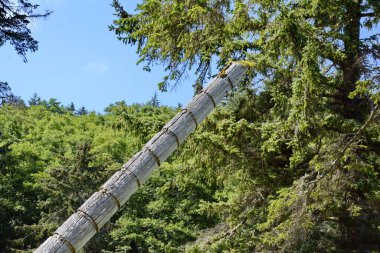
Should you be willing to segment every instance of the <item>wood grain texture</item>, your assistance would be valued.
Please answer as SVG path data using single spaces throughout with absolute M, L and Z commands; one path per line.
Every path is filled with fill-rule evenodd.
M 144 146 L 142 150 L 135 155 L 118 171 L 106 182 L 101 186 L 99 191 L 94 193 L 85 203 L 58 228 L 54 234 L 50 237 L 38 248 L 33 252 L 38 253 L 71 253 L 78 252 L 130 197 L 150 176 L 158 166 L 162 163 L 173 153 L 207 116 L 226 95 L 230 90 L 240 82 L 246 73 L 246 69 L 242 66 L 233 62 L 223 73 L 212 80 L 208 86 L 199 94 L 193 98 L 186 108 L 185 108 L 166 124 L 163 129 L 159 132 Z

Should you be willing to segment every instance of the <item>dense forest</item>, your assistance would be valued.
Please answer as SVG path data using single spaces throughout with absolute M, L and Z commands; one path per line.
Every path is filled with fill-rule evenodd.
M 196 94 L 215 72 L 231 61 L 243 60 L 251 69 L 244 82 L 233 90 L 226 100 L 206 119 L 180 148 L 153 175 L 84 248 L 83 252 L 348 252 L 380 252 L 380 64 L 380 2 L 376 0 L 232 0 L 142 0 L 133 14 L 126 11 L 119 1 L 112 2 L 118 19 L 109 27 L 124 44 L 135 46 L 146 71 L 158 64 L 165 66 L 167 72 L 158 86 L 164 92 L 180 83 L 190 70 L 199 75 L 194 88 Z M 147 104 L 113 103 L 101 114 L 89 112 L 83 107 L 76 111 L 74 104 L 63 106 L 56 99 L 44 100 L 35 95 L 26 103 L 10 93 L 7 84 L 3 83 L 1 92 L 5 93 L 0 109 L 0 252 L 28 252 L 37 247 L 111 175 L 116 171 L 181 109 L 161 106 L 155 95 Z
M 93 113 L 83 113 L 83 109 L 76 110 L 71 106 L 63 107 L 54 98 L 46 102 L 35 95 L 29 102 L 32 106 L 26 107 L 23 103 L 15 104 L 5 104 L 0 109 L 1 148 L 0 201 L 1 208 L 0 219 L 0 247 L 2 252 L 18 252 L 35 248 L 61 224 L 96 189 L 127 160 L 157 131 L 176 113 L 175 109 L 167 107 L 156 107 L 149 103 L 145 105 L 134 105 L 128 106 L 123 102 L 108 106 L 104 115 Z M 177 218 L 168 220 L 169 227 L 157 217 L 166 215 L 167 209 L 174 210 L 179 203 L 174 203 L 165 208 L 156 206 L 157 219 L 150 217 L 149 210 L 154 210 L 154 201 L 168 201 L 171 197 L 159 192 L 168 187 L 165 181 L 175 175 L 174 166 L 164 165 L 162 171 L 147 187 L 134 197 L 134 201 L 117 215 L 117 223 L 109 224 L 87 247 L 86 252 L 102 252 L 102 249 L 124 249 L 131 244 L 122 238 L 129 236 L 133 239 L 136 234 L 139 243 L 146 238 L 153 238 L 154 230 L 163 228 L 173 234 L 178 232 L 177 238 L 191 238 L 195 235 L 183 224 L 184 220 Z M 142 221 L 153 228 L 150 236 L 139 234 L 138 228 Z M 143 248 L 155 247 L 170 239 L 160 238 L 148 243 Z M 158 199 L 150 199 L 152 193 L 156 194 Z M 186 193 L 175 192 L 180 195 L 185 198 Z M 178 239 L 172 245 L 177 245 L 182 241 Z M 195 204 L 187 203 L 187 207 Z M 126 227 L 129 232 L 124 233 Z M 129 214 L 124 217 L 124 212 Z M 170 191 L 176 192 L 169 187 Z

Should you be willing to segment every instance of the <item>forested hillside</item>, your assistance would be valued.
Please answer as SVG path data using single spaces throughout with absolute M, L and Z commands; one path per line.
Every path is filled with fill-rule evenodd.
M 135 46 L 144 69 L 148 71 L 156 64 L 164 65 L 166 71 L 157 87 L 164 92 L 180 84 L 189 72 L 199 75 L 194 87 L 195 94 L 219 70 L 232 61 L 240 61 L 251 68 L 244 81 L 224 101 L 130 199 L 83 249 L 85 253 L 143 252 L 380 252 L 380 29 L 380 2 L 376 0 L 182 0 L 142 0 L 133 13 L 127 12 L 119 1 L 113 0 L 117 18 L 109 28 L 127 46 Z M 74 104 L 64 107 L 57 99 L 43 100 L 35 94 L 27 104 L 12 94 L 5 84 L 0 82 L 0 252 L 30 252 L 37 247 L 96 190 L 181 109 L 161 106 L 155 95 L 150 103 L 127 105 L 124 101 L 107 106 L 103 114 L 88 112 L 84 106 L 76 110 Z M 34 51 L 33 44 L 18 44 Z M 25 58 L 25 51 L 19 51 L 15 50 Z
M 351 154 L 352 149 L 365 148 L 364 143 L 359 147 L 355 144 L 346 149 L 351 151 L 344 158 L 346 162 L 356 162 L 344 171 L 334 170 L 308 182 L 313 173 L 304 171 L 301 167 L 285 167 L 290 154 L 288 149 L 270 137 L 271 125 L 261 123 L 266 117 L 267 107 L 253 107 L 252 102 L 261 98 L 251 89 L 241 89 L 232 96 L 229 102 L 215 111 L 190 138 L 182 148 L 152 176 L 148 183 L 141 188 L 112 220 L 104 226 L 85 248 L 83 252 L 216 252 L 227 251 L 248 252 L 254 249 L 269 250 L 284 244 L 304 252 L 362 250 L 367 249 L 378 250 L 379 240 L 379 218 L 376 214 L 379 201 L 378 150 L 368 150 L 367 163 L 364 167 L 355 167 L 358 158 Z M 52 107 L 46 102 L 28 107 L 21 105 L 5 105 L 0 108 L 1 152 L 1 189 L 0 199 L 1 211 L 1 252 L 27 252 L 36 247 L 47 237 L 70 215 L 112 174 L 176 113 L 177 109 L 144 105 L 127 105 L 123 102 L 109 106 L 104 115 L 93 113 L 79 115 L 67 107 Z M 375 142 L 379 135 L 378 120 L 371 119 L 362 132 Z M 334 149 L 348 143 L 330 144 Z M 328 117 L 323 124 L 331 128 Z M 333 158 L 341 154 L 331 153 Z M 259 144 L 265 147 L 258 151 Z
M 127 106 L 123 102 L 107 107 L 104 116 L 93 113 L 83 113 L 83 108 L 73 112 L 73 106 L 63 107 L 57 100 L 43 101 L 35 97 L 29 102 L 36 105 L 27 107 L 23 104 L 5 104 L 0 109 L 0 131 L 1 135 L 0 150 L 1 171 L 0 176 L 0 252 L 18 252 L 31 250 L 36 247 L 62 223 L 96 189 L 127 160 L 157 131 L 175 114 L 176 110 L 168 107 L 156 107 L 149 104 Z M 147 216 L 147 212 L 141 205 L 145 205 L 146 194 L 143 190 L 135 199 L 133 206 L 125 208 L 125 212 L 133 214 L 130 218 L 134 218 L 129 225 L 123 215 L 124 211 L 119 214 L 121 227 L 126 226 L 131 233 L 140 222 L 136 217 Z M 87 252 L 101 252 L 108 244 L 117 245 L 110 238 L 118 238 L 127 231 L 122 232 L 115 230 L 115 224 L 109 224 L 88 247 Z M 155 219 L 144 221 L 152 224 L 154 230 L 166 227 Z M 162 173 L 166 178 L 175 172 L 165 168 Z M 186 230 L 180 226 L 178 229 L 173 223 L 172 232 Z M 162 186 L 163 178 L 151 184 Z M 116 247 L 123 248 L 131 242 L 127 241 Z M 154 191 L 156 189 L 148 186 L 146 191 Z

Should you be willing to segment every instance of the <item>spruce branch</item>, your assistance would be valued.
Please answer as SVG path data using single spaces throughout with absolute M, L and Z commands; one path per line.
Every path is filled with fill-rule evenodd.
M 342 158 L 351 145 L 359 141 L 360 136 L 361 136 L 370 123 L 372 123 L 379 114 L 380 110 L 380 105 L 376 104 L 370 115 L 366 121 L 363 125 L 356 133 L 351 136 L 354 136 L 350 139 L 339 153 L 334 161 L 331 165 L 329 169 L 325 170 L 325 172 L 318 175 L 316 179 L 308 183 L 308 185 L 310 185 L 309 189 L 307 191 L 307 196 L 309 196 L 313 190 L 314 190 L 317 185 L 318 181 L 319 182 L 328 175 L 335 171 L 338 167 Z

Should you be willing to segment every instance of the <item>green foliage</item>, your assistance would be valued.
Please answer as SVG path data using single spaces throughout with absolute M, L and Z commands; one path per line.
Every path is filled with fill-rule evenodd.
M 173 110 L 171 108 L 164 106 L 159 107 L 156 100 L 156 105 L 154 105 L 150 102 L 145 105 L 140 105 L 136 104 L 126 107 L 124 101 L 118 102 L 109 106 L 104 110 L 107 112 L 116 115 L 116 119 L 114 123 L 113 122 L 113 127 L 117 129 L 130 132 L 139 137 L 141 140 L 140 146 L 144 144 L 157 132 L 175 115 Z
M 26 56 L 26 52 L 29 51 L 35 52 L 38 48 L 38 43 L 31 35 L 31 30 L 29 25 L 32 19 L 40 18 L 44 18 L 51 14 L 49 10 L 42 14 L 36 13 L 36 9 L 40 6 L 32 3 L 26 0 L 18 0 L 14 1 L 6 0 L 2 0 L 0 3 L 0 27 L 1 31 L 0 36 L 0 46 L 1 46 L 8 42 L 13 46 L 18 54 L 23 57 L 24 62 L 27 62 Z
M 195 239 L 197 230 L 216 224 L 216 219 L 201 210 L 201 205 L 203 201 L 212 201 L 212 190 L 197 182 L 192 179 L 186 179 L 182 177 L 180 165 L 165 163 L 158 172 L 153 175 L 147 184 L 133 196 L 123 210 L 123 214 L 117 222 L 115 228 L 111 233 L 113 240 L 112 244 L 115 248 L 115 252 L 127 252 L 131 251 L 152 252 L 179 252 L 185 243 Z
M 47 102 L 43 99 L 39 105 L 34 105 L 28 108 L 9 105 L 5 105 L 0 108 L 0 183 L 0 218 L 1 222 L 0 231 L 0 244 L 1 252 L 14 252 L 18 250 L 31 250 L 45 239 L 70 215 L 111 175 L 143 145 L 141 141 L 142 137 L 138 131 L 131 131 L 119 130 L 116 126 L 120 119 L 120 115 L 110 112 L 105 115 L 97 115 L 93 113 L 87 115 L 75 116 L 71 110 L 66 110 L 56 99 L 51 99 Z M 147 125 L 154 126 L 157 119 L 167 122 L 174 113 L 173 109 L 166 107 L 157 107 L 151 110 L 147 106 L 137 105 L 130 106 L 118 104 L 117 109 L 121 111 L 134 111 L 136 117 L 143 116 Z M 103 247 L 108 244 L 110 236 L 106 231 L 102 231 L 93 242 L 86 246 L 85 252 L 94 252 L 94 248 L 99 246 Z M 149 119 L 148 113 L 153 113 Z M 113 110 L 117 108 L 112 106 Z
M 202 82 L 210 73 L 212 62 L 220 69 L 232 61 L 238 61 L 252 70 L 245 84 L 237 89 L 226 105 L 211 116 L 185 144 L 180 155 L 185 175 L 213 190 L 211 199 L 202 201 L 200 209 L 219 219 L 218 224 L 205 230 L 186 248 L 192 252 L 319 252 L 378 251 L 380 243 L 378 209 L 379 165 L 379 65 L 380 57 L 378 43 L 379 35 L 376 29 L 379 24 L 379 1 L 335 1 L 313 0 L 276 1 L 262 0 L 205 1 L 143 0 L 134 14 L 126 12 L 118 1 L 113 2 L 118 18 L 111 27 L 119 39 L 129 45 L 136 45 L 141 62 L 148 69 L 155 63 L 163 64 L 168 72 L 159 88 L 165 91 L 171 85 L 176 85 L 187 71 L 195 70 Z
M 135 45 L 147 71 L 155 62 L 164 64 L 168 72 L 159 89 L 166 90 L 182 78 L 190 68 L 200 74 L 195 87 L 199 88 L 211 73 L 213 61 L 219 68 L 236 59 L 252 70 L 245 83 L 234 90 L 227 101 L 205 120 L 178 151 L 151 178 L 85 248 L 84 252 L 373 252 L 380 251 L 380 180 L 379 55 L 378 38 L 375 29 L 379 22 L 380 2 L 372 0 L 354 1 L 296 0 L 292 1 L 246 0 L 223 1 L 205 0 L 143 0 L 135 14 L 127 13 L 116 0 L 114 6 L 119 17 L 111 27 L 125 43 Z M 174 115 L 175 109 L 158 105 L 156 96 L 149 104 L 128 106 L 122 101 L 106 107 L 106 114 L 85 113 L 75 114 L 75 106 L 67 108 L 54 99 L 44 101 L 35 97 L 32 107 L 9 105 L 0 106 L 0 249 L 4 252 L 27 251 L 33 249 L 82 203 L 84 199 L 129 158 Z M 362 32 L 364 26 L 369 29 L 367 38 Z

